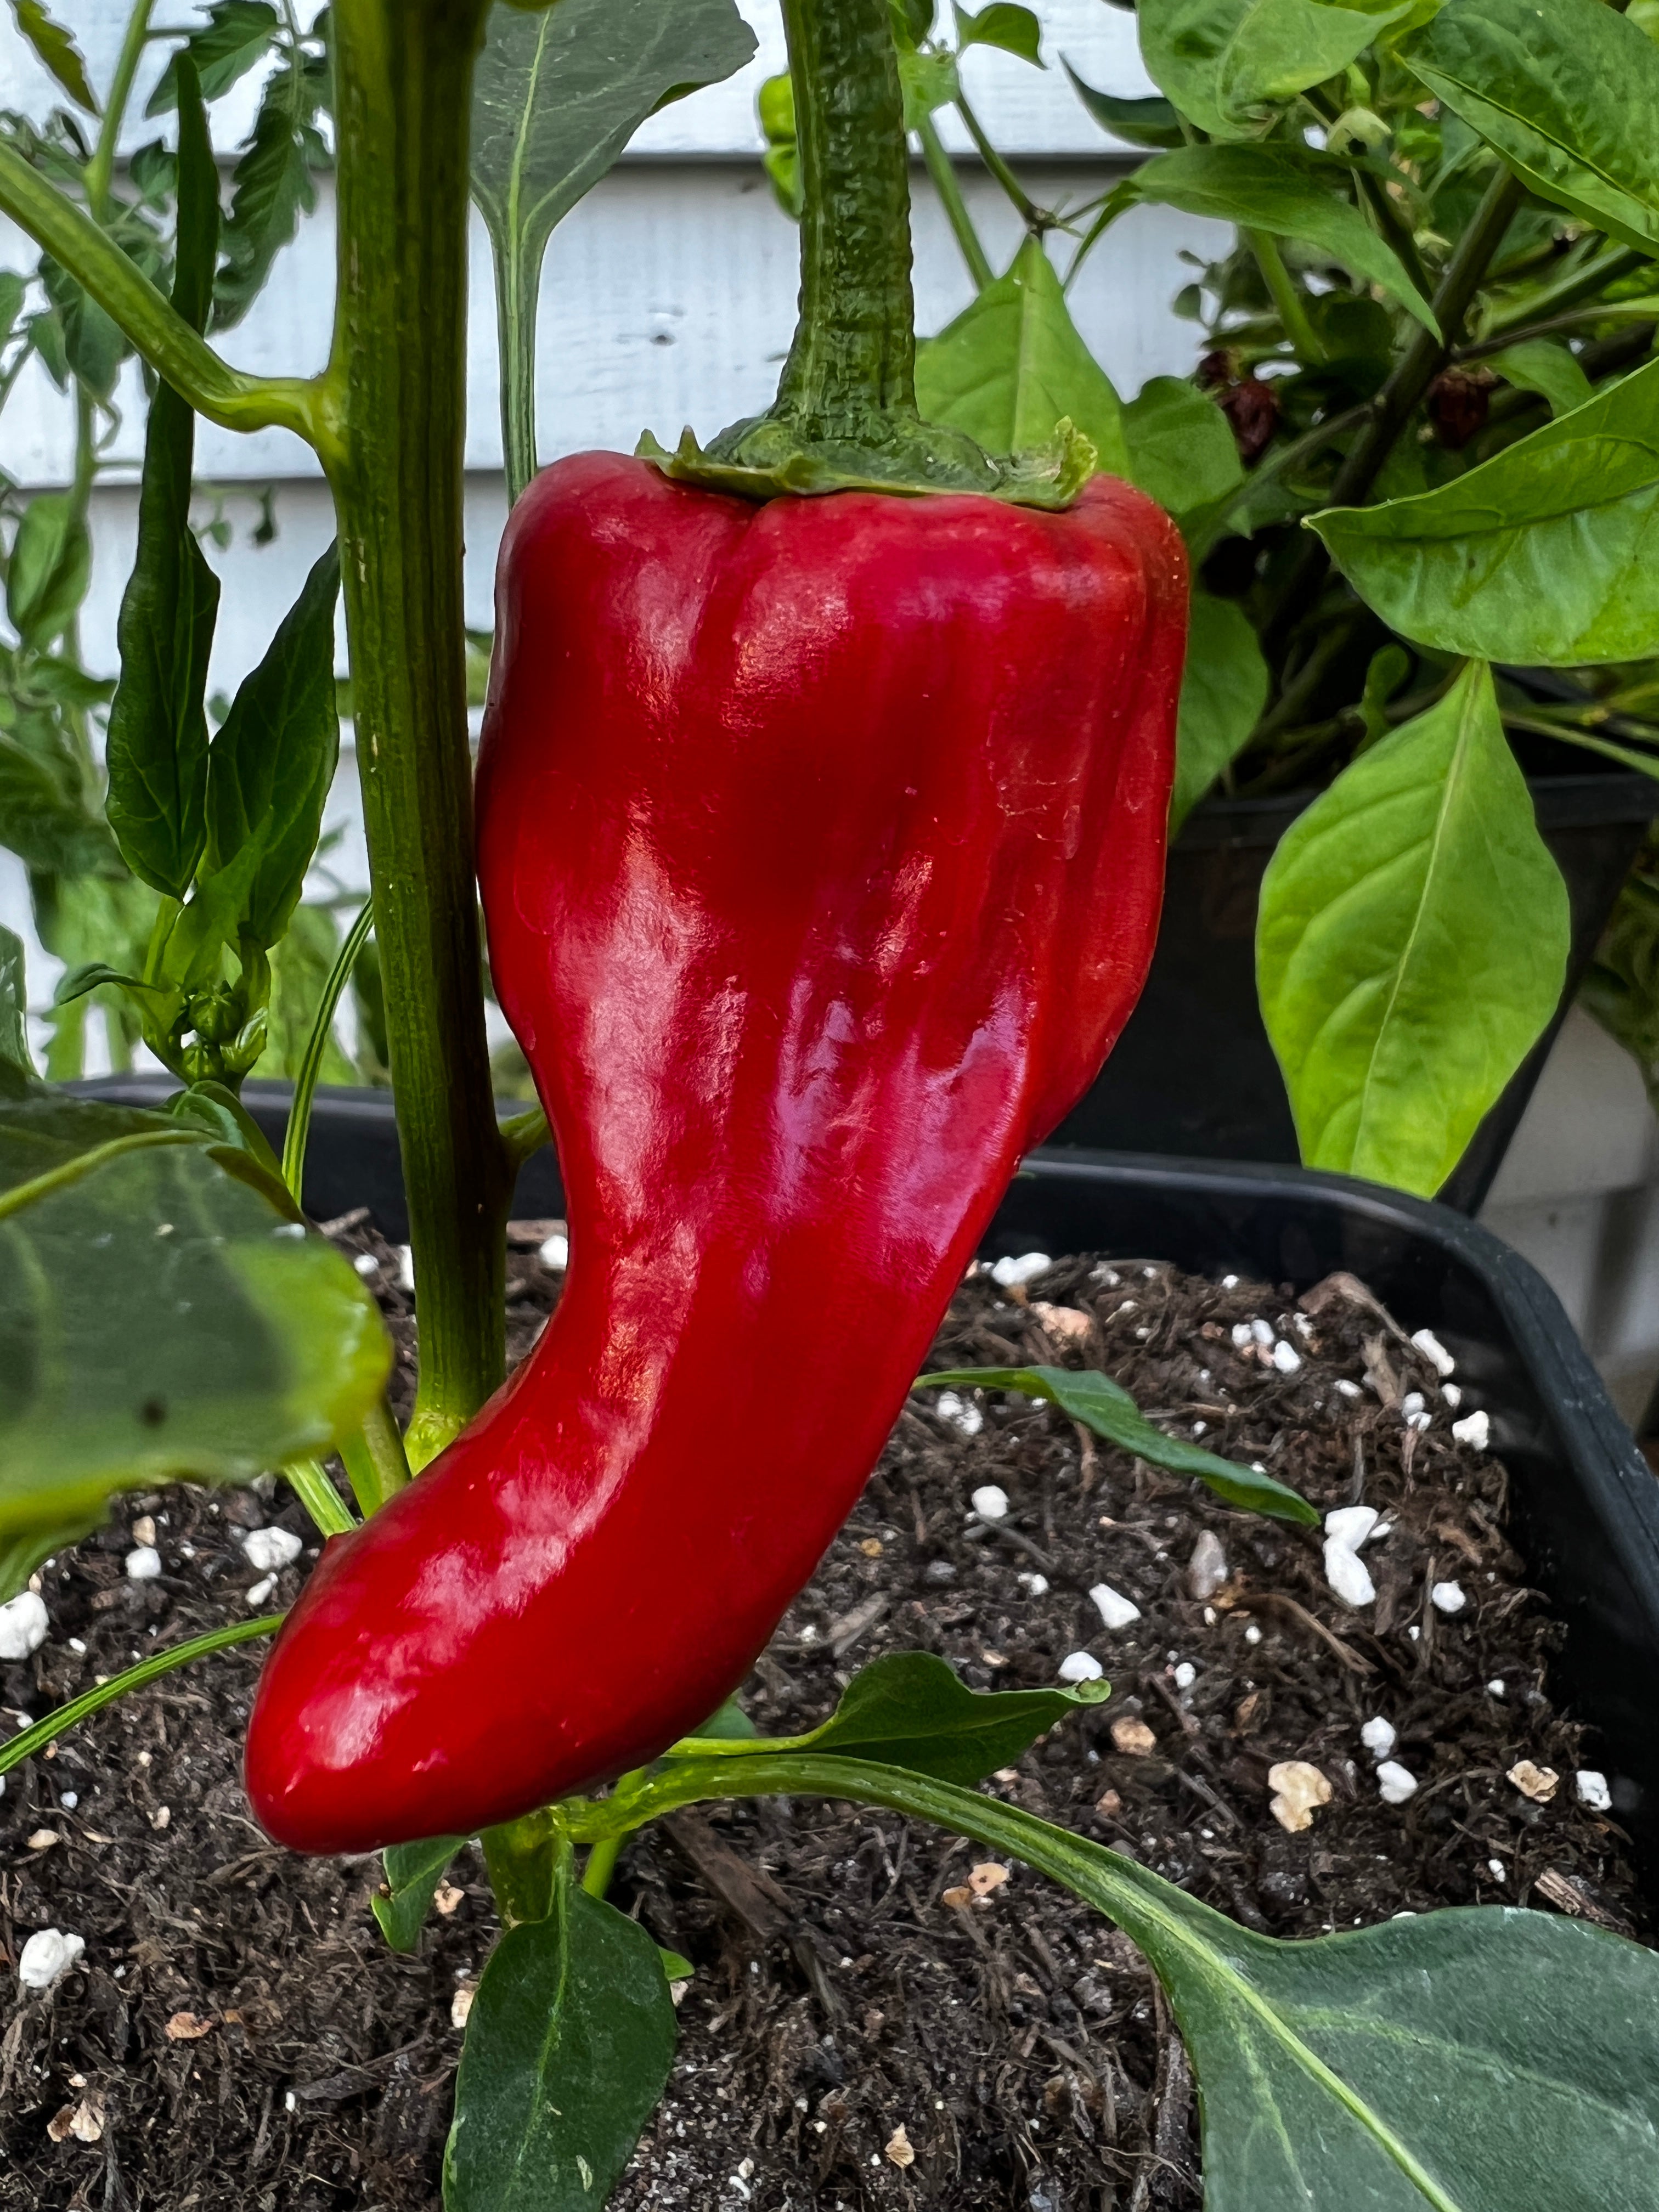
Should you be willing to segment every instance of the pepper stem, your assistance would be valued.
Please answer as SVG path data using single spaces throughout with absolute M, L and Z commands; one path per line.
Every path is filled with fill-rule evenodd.
M 799 324 L 770 416 L 795 422 L 810 435 L 855 439 L 880 432 L 882 417 L 896 414 L 916 419 L 909 188 L 902 89 L 887 0 L 782 0 L 803 180 Z
M 907 493 L 979 491 L 1047 507 L 1066 505 L 1096 465 L 1094 449 L 1066 423 L 1048 453 L 994 459 L 964 433 L 921 421 L 915 398 L 908 140 L 898 56 L 888 0 L 783 0 L 803 183 L 799 319 L 774 405 L 763 415 L 732 425 L 703 450 L 689 430 L 672 456 L 647 434 L 638 450 L 677 479 L 755 497 L 864 489 Z

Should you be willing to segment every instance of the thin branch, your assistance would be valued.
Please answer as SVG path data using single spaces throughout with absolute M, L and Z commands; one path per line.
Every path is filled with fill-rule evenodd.
M 1329 497 L 1331 507 L 1363 504 L 1401 432 L 1447 361 L 1484 276 L 1524 198 L 1524 186 L 1505 168 L 1493 181 L 1444 271 L 1432 303 L 1440 336 L 1418 329 L 1374 401 L 1371 419 L 1339 471 Z M 1262 636 L 1270 651 L 1283 641 L 1311 605 L 1330 557 L 1322 540 L 1310 532 L 1284 581 Z
M 0 142 L 0 211 L 9 216 L 83 286 L 149 363 L 197 412 L 223 427 L 244 433 L 276 426 L 295 432 L 326 459 L 333 458 L 336 441 L 331 389 L 325 380 L 255 378 L 233 369 L 178 315 L 162 295 L 88 215 L 40 175 L 14 148 Z
M 976 289 L 981 290 L 994 281 L 994 272 L 969 212 L 951 159 L 945 148 L 930 115 L 917 124 L 917 134 L 927 167 Z

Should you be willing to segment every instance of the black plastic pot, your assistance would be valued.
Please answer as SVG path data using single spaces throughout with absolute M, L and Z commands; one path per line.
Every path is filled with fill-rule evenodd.
M 1146 988 L 1102 1076 L 1051 1140 L 1053 1146 L 1287 1164 L 1299 1158 L 1288 1097 L 1259 1012 L 1255 978 L 1255 932 L 1261 879 L 1278 840 L 1316 794 L 1307 791 L 1270 799 L 1212 799 L 1194 811 L 1171 848 L 1161 930 Z M 1440 1199 L 1462 1212 L 1475 1212 L 1489 1190 L 1659 801 L 1659 784 L 1638 773 L 1593 771 L 1534 775 L 1530 781 L 1540 831 L 1569 887 L 1573 938 L 1564 995 L 1555 1019 L 1482 1123 Z
M 1358 1275 L 1408 1329 L 1430 1327 L 1455 1356 L 1468 1406 L 1489 1412 L 1493 1448 L 1510 1472 L 1517 1542 L 1567 1634 L 1558 1681 L 1573 1710 L 1601 1733 L 1593 1761 L 1607 1771 L 1617 1818 L 1636 1840 L 1651 1882 L 1659 1884 L 1659 1486 L 1613 1407 L 1554 1294 L 1530 1265 L 1488 1232 L 1452 1210 L 1349 1179 L 1291 1168 L 1051 1152 L 1036 1154 L 1010 1188 L 983 1246 L 988 1255 L 1084 1250 L 1169 1261 L 1192 1273 L 1249 1274 L 1300 1291 L 1339 1267 Z M 389 1237 L 407 1233 L 396 1134 L 387 1092 L 333 1091 L 319 1094 L 307 1156 L 307 1205 L 319 1220 L 366 1205 Z M 514 1211 L 520 1218 L 557 1217 L 563 1203 L 552 1152 L 545 1148 L 521 1173 Z M 246 1102 L 275 1143 L 287 1119 L 287 1085 L 249 1084 Z M 143 1079 L 84 1087 L 150 1103 L 168 1086 Z

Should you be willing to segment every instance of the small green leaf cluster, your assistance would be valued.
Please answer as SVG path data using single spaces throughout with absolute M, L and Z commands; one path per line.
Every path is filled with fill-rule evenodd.
M 339 943 L 333 900 L 300 906 L 339 744 L 331 676 L 337 562 L 325 554 L 256 668 L 210 731 L 205 680 L 219 589 L 203 544 L 228 544 L 228 524 L 200 519 L 192 477 L 194 416 L 166 385 L 155 386 L 148 422 L 137 559 L 121 604 L 119 684 L 89 673 L 82 658 L 81 616 L 93 578 L 88 505 L 107 434 L 118 425 L 115 382 L 132 348 L 109 316 L 49 254 L 29 272 L 0 271 L 0 409 L 32 359 L 78 402 L 77 464 L 70 489 L 26 495 L 0 478 L 0 569 L 10 641 L 0 641 L 0 840 L 27 868 L 37 934 L 66 971 L 52 1009 L 46 1071 L 56 1080 L 82 1073 L 88 1006 L 102 1009 L 112 1065 L 124 1070 L 142 1039 L 181 1079 L 238 1085 L 257 1063 L 295 1073 Z M 326 9 L 303 38 L 269 0 L 217 0 L 190 29 L 177 33 L 147 108 L 177 142 L 149 141 L 117 173 L 112 155 L 131 87 L 123 72 L 101 109 L 72 37 L 40 7 L 21 7 L 18 24 L 70 101 L 41 125 L 0 115 L 0 137 L 88 211 L 193 327 L 223 326 L 244 313 L 314 194 L 313 175 L 329 159 L 319 127 L 330 93 Z M 258 67 L 266 72 L 252 137 L 238 160 L 225 212 L 201 109 Z M 331 1080 L 386 1079 L 371 1011 L 358 1024 L 362 1054 L 349 1061 L 331 1031 L 324 1060 Z M 355 984 L 372 993 L 372 945 Z

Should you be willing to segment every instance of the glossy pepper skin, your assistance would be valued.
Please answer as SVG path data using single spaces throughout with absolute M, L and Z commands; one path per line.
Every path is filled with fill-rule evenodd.
M 637 460 L 587 453 L 545 471 L 514 510 L 501 556 L 497 660 L 478 773 L 479 871 L 496 986 L 554 1126 L 567 1194 L 572 1259 L 561 1305 L 531 1357 L 452 1447 L 359 1532 L 332 1541 L 270 1656 L 252 1722 L 246 1771 L 255 1810 L 275 1838 L 307 1851 L 354 1850 L 495 1823 L 641 1765 L 702 1722 L 739 1682 L 856 1499 L 1019 1154 L 1046 1133 L 1093 1079 L 1143 984 L 1159 908 L 1187 593 L 1182 542 L 1164 514 L 1122 483 L 1097 477 L 1068 512 L 1042 514 L 971 495 L 908 499 L 854 492 L 757 504 L 671 483 Z

